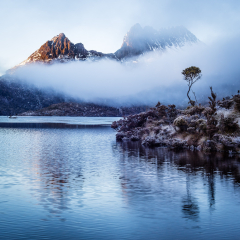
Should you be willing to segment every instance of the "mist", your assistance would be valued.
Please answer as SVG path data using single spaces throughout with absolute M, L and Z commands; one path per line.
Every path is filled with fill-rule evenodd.
M 96 1 L 69 0 L 67 5 L 72 6 L 68 8 L 58 0 L 46 1 L 48 0 L 35 1 L 23 0 L 19 1 L 13 0 L 0 0 L 0 19 L 2 23 L 0 44 L 1 48 L 0 63 L 0 75 L 4 74 L 6 70 L 18 64 L 27 58 L 47 40 L 62 32 L 74 43 L 80 42 L 84 44 L 85 48 L 89 50 L 95 50 L 106 53 L 114 52 L 119 49 L 122 43 L 122 39 L 131 26 L 138 23 L 142 26 L 151 26 L 155 29 L 183 25 L 201 40 L 207 44 L 212 43 L 220 39 L 225 39 L 240 33 L 239 27 L 240 19 L 240 4 L 239 0 L 197 0 L 193 1 L 187 0 L 176 1 L 170 0 L 150 0 L 146 1 L 140 0 L 130 1 L 124 0 L 112 1 L 108 0 Z
M 18 68 L 14 74 L 17 78 L 41 88 L 52 88 L 57 91 L 61 92 L 74 98 L 89 102 L 102 103 L 109 105 L 154 105 L 158 101 L 167 104 L 186 105 L 188 101 L 186 93 L 188 89 L 186 81 L 184 81 L 181 73 L 183 69 L 192 66 L 198 66 L 202 71 L 202 78 L 193 85 L 193 90 L 196 94 L 198 101 L 202 102 L 206 101 L 210 91 L 208 86 L 213 86 L 213 90 L 217 93 L 218 97 L 224 97 L 228 95 L 235 94 L 240 87 L 239 78 L 240 74 L 239 61 L 240 52 L 238 47 L 240 36 L 235 37 L 235 38 L 217 42 L 208 45 L 201 43 L 180 48 L 168 49 L 165 52 L 159 51 L 148 53 L 136 59 L 131 59 L 126 64 L 111 60 L 102 60 L 95 62 L 89 61 L 60 64 L 47 65 L 43 64 L 33 64 Z

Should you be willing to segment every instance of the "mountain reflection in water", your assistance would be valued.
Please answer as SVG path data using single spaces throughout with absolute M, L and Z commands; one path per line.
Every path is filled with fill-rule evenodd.
M 206 155 L 200 152 L 183 151 L 179 152 L 170 151 L 165 148 L 145 148 L 137 142 L 115 142 L 115 132 L 109 127 L 96 127 L 92 128 L 72 129 L 0 128 L 0 196 L 0 239 L 7 239 L 149 239 L 237 239 L 240 232 L 238 225 L 239 221 L 240 196 L 239 157 L 219 154 Z

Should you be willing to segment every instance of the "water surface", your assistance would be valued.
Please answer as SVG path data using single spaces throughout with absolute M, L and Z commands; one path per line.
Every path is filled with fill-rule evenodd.
M 110 127 L 102 128 L 97 128 L 65 129 L 0 128 L 0 239 L 239 239 L 240 233 L 240 191 L 239 158 L 234 156 L 206 155 L 196 152 L 171 152 L 163 148 L 148 149 L 143 147 L 136 143 L 115 143 L 115 133 Z
M 111 125 L 112 122 L 121 119 L 121 117 L 81 117 L 55 116 L 14 116 L 11 118 L 7 116 L 0 116 L 0 124 L 1 122 L 8 123 L 56 123 L 75 124 L 91 125 L 95 124 L 100 125 L 106 124 L 107 125 Z
M 0 128 L 55 128 L 74 128 L 97 127 L 101 126 L 103 127 L 107 126 L 111 126 L 112 122 L 121 119 L 120 117 L 73 117 L 65 116 L 67 117 L 61 116 L 41 116 L 37 117 L 31 116 L 14 116 L 10 118 L 11 117 L 5 116 L 0 116 Z

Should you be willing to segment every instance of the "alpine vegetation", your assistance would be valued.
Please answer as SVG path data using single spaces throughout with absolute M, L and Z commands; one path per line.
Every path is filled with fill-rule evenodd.
M 231 98 L 219 100 L 217 102 L 217 94 L 213 92 L 212 86 L 210 89 L 209 106 L 203 106 L 190 99 L 189 95 L 188 95 L 192 85 L 201 78 L 201 70 L 196 67 L 191 67 L 184 70 L 182 73 L 184 75 L 189 87 L 187 94 L 189 99 L 189 105 L 185 110 L 176 109 L 175 105 L 164 106 L 159 101 L 156 106 L 145 112 L 138 114 L 132 115 L 114 122 L 111 127 L 117 131 L 116 138 L 119 141 L 141 141 L 142 144 L 150 147 L 157 146 L 166 146 L 172 149 L 181 149 L 202 150 L 206 152 L 210 152 L 217 151 L 222 152 L 227 151 L 236 152 L 240 152 L 240 140 L 239 121 L 240 117 L 239 104 L 239 92 Z

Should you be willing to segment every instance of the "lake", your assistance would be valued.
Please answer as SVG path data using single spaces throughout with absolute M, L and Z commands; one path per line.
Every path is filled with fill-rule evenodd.
M 145 148 L 137 142 L 115 142 L 115 131 L 108 126 L 116 118 L 107 118 L 35 117 L 26 117 L 14 119 L 0 118 L 0 122 L 9 124 L 0 128 L 0 239 L 115 239 L 239 239 L 240 233 L 239 223 L 240 219 L 240 156 L 215 154 L 208 155 L 198 152 L 187 151 L 177 152 L 169 151 L 165 148 Z M 43 128 L 38 123 L 51 123 Z M 69 127 L 71 124 L 84 127 Z M 65 128 L 59 124 L 65 124 Z

